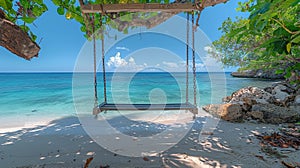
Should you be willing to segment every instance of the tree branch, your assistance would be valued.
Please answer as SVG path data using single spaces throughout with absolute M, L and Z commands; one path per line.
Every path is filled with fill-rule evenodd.
M 113 19 L 118 25 L 118 30 L 120 31 L 124 31 L 126 28 L 131 27 L 145 26 L 147 29 L 152 28 L 164 22 L 175 15 L 176 15 L 180 12 L 161 12 L 156 16 L 146 20 L 143 20 L 137 17 L 135 19 L 134 17 L 132 21 L 122 21 L 119 19 Z M 200 15 L 203 9 L 210 6 L 213 6 L 220 3 L 224 3 L 228 1 L 229 0 L 203 0 L 202 3 L 198 4 L 197 4 L 199 11 L 197 21 L 197 26 L 200 24 L 198 24 L 200 17 Z M 176 3 L 186 3 L 181 1 L 180 1 L 176 1 Z
M 216 4 L 225 3 L 229 0 L 206 0 L 203 5 L 203 9 L 204 8 L 211 6 L 215 6 Z
M 277 23 L 284 29 L 289 33 L 294 35 L 295 34 L 299 33 L 299 31 L 296 31 L 294 32 L 288 29 L 284 24 L 277 20 L 273 18 L 270 18 Z
M 112 20 L 117 23 L 119 32 L 120 31 L 124 31 L 124 30 L 129 27 L 133 27 L 144 26 L 149 29 L 150 28 L 154 27 L 164 22 L 175 15 L 179 13 L 178 12 L 174 13 L 164 12 L 160 12 L 157 16 L 149 18 L 150 19 L 145 20 L 138 18 L 140 17 L 135 17 L 131 20 L 133 21 L 121 21 L 119 18 L 117 19 Z
M 29 60 L 33 57 L 37 57 L 40 50 L 40 49 L 39 45 L 34 42 L 29 36 L 29 35 L 22 30 L 18 25 L 16 25 L 5 18 L 5 15 L 0 15 L 0 46 L 4 47 L 16 55 L 26 59 Z M 4 12 L 0 10 L 0 13 L 4 14 Z

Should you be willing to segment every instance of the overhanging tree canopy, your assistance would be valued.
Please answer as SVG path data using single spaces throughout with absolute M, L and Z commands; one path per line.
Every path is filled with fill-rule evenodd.
M 240 66 L 242 70 L 248 69 L 253 70 L 261 69 L 270 70 L 275 70 L 279 73 L 284 73 L 286 78 L 300 82 L 300 4 L 300 0 L 259 0 L 249 0 L 239 4 L 239 10 L 250 13 L 249 18 L 240 18 L 233 21 L 230 18 L 225 21 L 220 29 L 223 34 L 221 38 L 213 43 L 216 48 L 215 52 L 212 54 L 225 65 L 232 66 Z
M 94 30 L 99 29 L 103 24 L 108 25 L 113 28 L 126 33 L 129 27 L 133 27 L 144 26 L 148 28 L 154 27 L 180 12 L 189 12 L 194 11 L 198 16 L 197 22 L 199 21 L 199 17 L 201 12 L 204 8 L 228 1 L 229 0 L 199 0 L 192 4 L 190 1 L 178 0 L 170 3 L 169 0 L 150 0 L 152 1 L 141 0 L 79 0 L 79 6 L 76 2 L 76 0 L 51 0 L 57 7 L 57 13 L 66 17 L 66 19 L 74 19 L 82 25 L 81 31 L 85 33 L 85 37 L 89 38 Z M 35 42 L 37 38 L 27 25 L 31 24 L 44 13 L 47 11 L 47 7 L 43 0 L 19 0 L 15 1 L 9 0 L 0 0 L 0 45 L 4 47 L 13 53 L 28 60 L 33 57 L 37 57 L 40 47 Z

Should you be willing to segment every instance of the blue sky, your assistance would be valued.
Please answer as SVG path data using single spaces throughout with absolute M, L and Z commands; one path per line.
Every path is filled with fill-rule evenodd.
M 73 71 L 77 57 L 83 45 L 85 44 L 86 40 L 80 30 L 80 24 L 72 20 L 66 20 L 63 16 L 59 16 L 56 12 L 56 7 L 47 1 L 49 10 L 40 18 L 34 24 L 38 27 L 33 27 L 32 31 L 38 36 L 37 42 L 40 43 L 41 50 L 38 58 L 34 58 L 30 61 L 25 60 L 12 54 L 4 48 L 0 46 L 0 55 L 1 59 L 0 64 L 0 72 L 69 72 Z M 206 8 L 202 13 L 200 21 L 200 29 L 213 41 L 217 39 L 221 36 L 221 32 L 217 30 L 221 25 L 223 21 L 229 17 L 233 18 L 237 16 L 247 16 L 244 13 L 236 12 L 235 8 L 237 7 L 237 1 L 232 0 L 224 4 L 220 4 L 213 7 Z M 124 46 L 116 46 L 110 52 L 113 53 L 121 52 L 120 56 L 123 57 L 130 53 L 129 51 L 135 51 L 131 48 L 121 48 Z M 131 40 L 129 46 L 141 45 Z M 108 55 L 106 62 L 109 62 L 111 55 Z M 172 40 L 170 40 L 170 46 L 174 45 L 173 44 Z M 162 44 L 157 43 L 159 47 Z M 140 46 L 135 48 L 142 47 Z

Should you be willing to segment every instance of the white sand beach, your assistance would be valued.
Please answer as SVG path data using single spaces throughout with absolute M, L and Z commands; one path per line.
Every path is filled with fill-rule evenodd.
M 151 167 L 250 167 L 285 167 L 281 164 L 281 160 L 291 162 L 300 160 L 300 151 L 295 151 L 287 154 L 288 158 L 279 159 L 262 152 L 260 148 L 259 141 L 253 134 L 276 131 L 277 126 L 273 125 L 242 123 L 231 123 L 223 121 L 219 122 L 216 129 L 212 132 L 201 133 L 209 136 L 207 140 L 201 141 L 198 138 L 202 128 L 197 126 L 202 122 L 205 117 L 197 117 L 193 126 L 188 132 L 185 137 L 180 140 L 179 143 L 167 150 L 154 156 L 136 157 L 121 156 L 103 148 L 90 138 L 84 130 L 83 126 L 75 116 L 71 116 L 51 121 L 44 125 L 10 129 L 1 127 L 0 132 L 0 167 L 6 168 L 15 167 L 32 167 L 36 168 L 43 167 L 51 168 L 55 167 L 59 168 L 64 167 L 84 167 L 87 158 L 93 157 L 89 167 Z M 119 136 L 113 134 L 109 135 L 103 132 L 102 136 Z M 140 132 L 142 135 L 146 132 Z

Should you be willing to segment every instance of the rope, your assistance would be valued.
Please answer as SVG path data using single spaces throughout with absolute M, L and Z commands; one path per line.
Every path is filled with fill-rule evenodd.
M 106 79 L 105 64 L 105 57 L 104 42 L 104 35 L 102 30 L 102 35 L 101 39 L 102 43 L 102 61 L 103 75 L 103 79 L 104 85 L 103 89 L 104 95 L 104 103 L 107 103 L 107 99 L 106 88 Z
M 192 27 L 193 25 L 192 34 L 192 54 L 193 70 L 193 87 L 194 91 L 193 89 L 194 93 L 194 104 L 197 108 L 197 94 L 196 79 L 196 72 L 195 57 L 195 40 L 194 35 L 195 37 L 194 21 L 194 12 L 192 15 Z
M 93 36 L 92 34 L 93 38 L 93 54 L 94 60 L 93 64 L 94 63 L 93 67 L 94 73 L 93 71 L 94 75 L 94 103 L 93 114 L 97 116 L 97 115 L 99 112 L 98 103 L 97 88 L 97 74 L 96 70 L 97 66 L 96 64 L 97 60 L 96 49 L 96 43 L 95 30 L 94 23 L 93 25 Z M 92 18 L 93 20 L 94 22 L 94 14 Z
M 95 97 L 95 107 L 98 101 L 97 90 L 97 81 L 96 66 L 96 60 L 97 62 L 96 53 L 96 43 L 95 34 L 93 34 L 93 48 L 94 64 L 94 94 L 95 92 L 94 97 L 95 95 L 94 99 Z
M 190 28 L 189 21 L 189 14 L 187 11 L 187 23 L 186 30 L 187 34 L 186 41 L 186 105 L 189 101 L 189 78 L 188 80 L 189 76 L 189 26 Z

